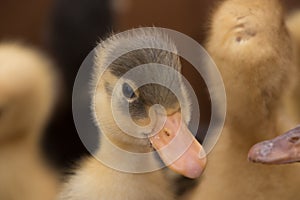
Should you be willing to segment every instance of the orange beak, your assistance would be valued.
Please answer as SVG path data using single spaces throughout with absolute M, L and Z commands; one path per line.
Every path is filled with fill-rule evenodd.
M 157 151 L 159 155 L 164 162 L 168 167 L 176 172 L 181 174 L 189 178 L 195 178 L 199 177 L 202 173 L 206 165 L 206 156 L 204 150 L 200 144 L 195 138 L 186 125 L 182 120 L 180 111 L 172 115 L 167 117 L 166 121 L 162 129 L 156 134 L 150 137 L 149 138 L 153 146 Z

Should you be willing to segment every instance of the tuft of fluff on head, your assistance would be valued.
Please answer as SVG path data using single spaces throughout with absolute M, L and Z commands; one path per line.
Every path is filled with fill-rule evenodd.
M 171 51 L 171 53 L 178 54 L 177 49 L 174 43 L 168 35 L 164 32 L 151 27 L 144 27 L 146 28 L 133 29 L 123 33 L 111 35 L 110 37 L 105 40 L 100 42 L 95 51 L 96 52 L 95 61 L 95 76 L 93 81 L 97 81 L 104 69 L 112 63 L 110 62 L 115 60 L 122 55 L 122 52 L 129 52 L 135 50 L 141 50 L 146 48 L 159 49 L 166 51 Z M 159 61 L 164 64 L 169 66 L 173 66 L 177 65 L 178 60 L 171 60 L 168 58 L 159 57 L 161 58 L 149 58 L 147 61 Z M 97 83 L 94 82 L 95 86 Z M 144 55 L 147 57 L 148 55 Z M 180 71 L 180 67 L 178 70 Z

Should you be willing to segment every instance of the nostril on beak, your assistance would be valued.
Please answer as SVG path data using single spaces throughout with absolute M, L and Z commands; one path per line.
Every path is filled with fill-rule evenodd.
M 170 137 L 171 135 L 171 130 L 167 129 L 169 128 L 165 128 L 164 127 L 163 132 L 165 135 L 165 136 Z
M 165 129 L 164 132 L 164 133 L 168 138 L 170 136 L 170 132 L 169 131 Z
M 288 141 L 292 143 L 295 143 L 299 141 L 300 137 L 296 136 L 294 136 L 288 139 Z

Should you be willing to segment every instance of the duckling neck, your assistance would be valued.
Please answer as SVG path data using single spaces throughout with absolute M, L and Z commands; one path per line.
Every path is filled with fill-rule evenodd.
M 254 87 L 253 85 L 253 90 L 249 88 L 245 89 L 241 88 L 237 90 L 230 88 L 228 90 L 228 109 L 227 114 L 226 125 L 227 125 L 236 130 L 236 132 L 251 133 L 251 135 L 259 135 L 267 130 L 273 130 L 277 129 L 276 124 L 279 117 L 279 110 L 277 109 L 282 103 L 281 98 L 274 96 L 277 94 L 266 94 L 263 90 L 259 91 L 260 89 Z M 249 92 L 251 94 L 245 94 Z M 230 85 L 231 83 L 227 84 Z

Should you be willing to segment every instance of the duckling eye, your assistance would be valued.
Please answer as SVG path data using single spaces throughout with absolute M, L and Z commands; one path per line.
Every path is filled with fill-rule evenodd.
M 136 95 L 133 89 L 128 83 L 124 83 L 122 87 L 123 94 L 126 98 L 130 100 L 136 97 Z

